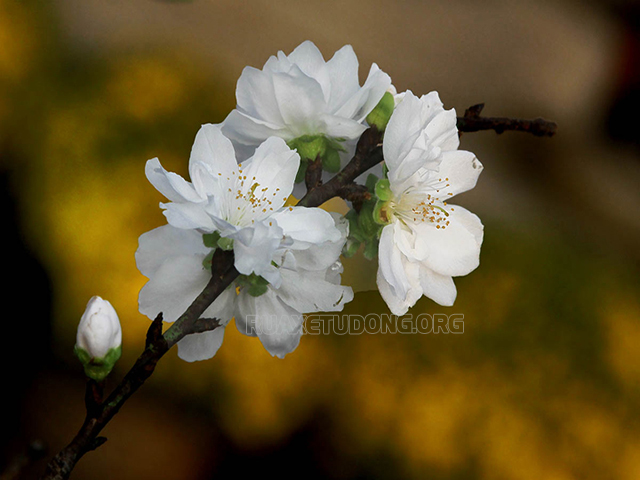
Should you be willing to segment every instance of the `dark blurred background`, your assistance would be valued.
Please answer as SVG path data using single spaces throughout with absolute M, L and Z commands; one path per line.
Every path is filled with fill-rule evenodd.
M 210 361 L 186 365 L 170 351 L 153 376 L 103 432 L 110 441 L 81 460 L 72 479 L 204 479 L 273 474 L 281 478 L 508 479 L 640 479 L 640 190 L 640 53 L 638 5 L 627 2 L 518 0 L 514 1 L 250 1 L 56 0 L 51 2 L 0 0 L 0 171 L 5 215 L 4 324 L 0 472 L 23 462 L 31 441 L 40 441 L 48 447 L 46 457 L 21 470 L 25 478 L 37 478 L 47 460 L 71 439 L 83 420 L 84 375 L 72 353 L 77 323 L 90 296 L 99 295 L 114 303 L 123 324 L 124 353 L 110 381 L 117 382 L 141 351 L 148 320 L 137 312 L 137 293 L 145 281 L 136 269 L 133 256 L 139 235 L 165 222 L 157 203 L 163 199 L 144 179 L 144 161 L 157 155 L 167 169 L 185 174 L 190 147 L 200 124 L 221 121 L 234 106 L 235 82 L 245 64 L 258 67 L 279 50 L 288 53 L 306 38 L 315 41 L 327 59 L 343 44 L 352 44 L 360 60 L 362 81 L 373 61 L 390 74 L 397 89 L 421 94 L 438 89 L 446 107 L 459 111 L 485 101 L 485 115 L 548 118 L 560 124 L 554 139 L 488 132 L 463 135 L 461 148 L 474 151 L 486 167 L 476 189 L 456 200 L 484 220 L 485 237 L 479 270 L 458 280 L 457 305 L 447 309 L 423 298 L 411 313 L 463 313 L 464 335 L 414 335 L 304 336 L 298 349 L 284 360 L 272 359 L 257 341 L 228 328 L 220 353 Z M 345 281 L 361 291 L 345 313 L 388 312 L 378 294 L 368 290 L 376 266 L 358 258 L 346 263 Z

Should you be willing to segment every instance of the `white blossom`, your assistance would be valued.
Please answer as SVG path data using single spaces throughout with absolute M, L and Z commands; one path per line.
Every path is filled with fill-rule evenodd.
M 222 325 L 211 331 L 188 335 L 178 342 L 178 355 L 187 362 L 212 358 L 222 344 L 226 324 L 234 317 L 238 329 L 244 334 L 257 336 L 270 354 L 282 358 L 297 347 L 302 333 L 303 314 L 324 311 L 338 311 L 354 297 L 351 288 L 340 285 L 341 266 L 338 259 L 346 238 L 346 222 L 341 218 L 335 228 L 341 233 L 337 241 L 329 241 L 301 250 L 281 250 L 271 257 L 283 280 L 278 287 L 251 276 L 242 275 L 212 303 L 203 314 L 203 318 L 218 318 Z M 152 319 L 161 311 L 166 321 L 176 320 L 203 289 L 211 277 L 211 272 L 203 263 L 212 250 L 205 246 L 201 234 L 195 230 L 179 229 L 167 224 L 140 236 L 136 259 L 138 268 L 149 280 L 139 293 L 139 311 Z M 257 280 L 263 291 L 250 293 L 250 284 Z
M 284 247 L 292 249 L 305 249 L 315 244 L 337 240 L 341 237 L 330 215 L 319 208 L 285 207 L 285 202 L 291 193 L 300 161 L 299 155 L 288 147 L 282 139 L 271 136 L 258 146 L 251 158 L 241 164 L 237 163 L 233 144 L 222 133 L 218 125 L 206 124 L 200 129 L 193 145 L 189 162 L 190 183 L 176 174 L 165 170 L 156 157 L 148 161 L 146 167 L 147 179 L 171 202 L 160 204 L 170 225 L 182 229 L 193 229 L 203 233 L 218 232 L 220 236 L 232 240 L 235 257 L 235 266 L 240 273 L 248 275 L 254 273 L 265 278 L 277 287 L 281 280 L 278 269 L 270 263 L 276 251 Z
M 459 144 L 455 110 L 445 110 L 436 91 L 418 98 L 407 90 L 398 104 L 386 129 L 383 144 L 383 152 L 388 171 L 388 189 L 379 202 L 378 213 L 385 225 L 380 236 L 377 282 L 380 293 L 394 315 L 403 315 L 423 294 L 444 306 L 453 305 L 456 295 L 456 288 L 452 277 L 466 275 L 479 266 L 479 254 L 483 236 L 483 226 L 478 217 L 461 207 L 449 204 L 449 200 L 455 195 L 473 188 L 483 167 L 472 152 L 457 150 Z
M 340 141 L 357 139 L 366 128 L 365 118 L 377 104 L 390 86 L 391 80 L 374 62 L 371 67 L 364 85 L 360 86 L 358 74 L 358 60 L 351 46 L 347 45 L 338 50 L 329 61 L 325 61 L 319 49 L 310 41 L 305 41 L 286 56 L 281 50 L 276 56 L 271 56 L 261 69 L 245 67 L 237 83 L 236 92 L 237 106 L 223 122 L 223 132 L 248 155 L 269 136 L 277 136 L 288 142 L 303 137 L 324 137 Z

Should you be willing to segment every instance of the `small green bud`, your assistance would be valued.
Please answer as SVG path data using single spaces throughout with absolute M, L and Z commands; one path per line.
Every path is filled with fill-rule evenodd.
M 393 197 L 393 193 L 390 188 L 390 183 L 388 179 L 381 179 L 376 183 L 375 190 L 375 194 L 380 200 L 385 201 L 390 201 Z
M 386 92 L 374 109 L 367 115 L 366 120 L 370 126 L 376 126 L 379 131 L 384 131 L 395 108 L 395 101 L 393 96 L 390 92 Z

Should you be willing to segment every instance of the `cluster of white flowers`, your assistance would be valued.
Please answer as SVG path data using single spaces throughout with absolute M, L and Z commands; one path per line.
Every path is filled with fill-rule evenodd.
M 339 310 L 354 297 L 351 287 L 341 285 L 340 255 L 350 246 L 368 243 L 378 250 L 379 269 L 377 279 L 380 292 L 393 314 L 402 315 L 424 295 L 443 305 L 452 305 L 457 292 L 451 277 L 465 275 L 478 266 L 483 232 L 481 221 L 467 210 L 447 203 L 453 195 L 473 188 L 483 167 L 471 152 L 459 151 L 455 111 L 445 110 L 435 91 L 419 98 L 408 91 L 397 95 L 388 75 L 373 64 L 362 87 L 358 78 L 358 59 L 350 46 L 343 47 L 327 62 L 313 43 L 306 41 L 287 56 L 282 51 L 269 59 L 261 70 L 246 66 L 236 85 L 237 106 L 220 125 L 204 124 L 195 137 L 189 161 L 190 182 L 163 168 L 157 158 L 147 161 L 146 177 L 170 202 L 160 203 L 169 224 L 141 235 L 136 260 L 139 269 L 149 280 L 139 293 L 139 310 L 153 320 L 160 311 L 168 322 L 177 319 L 211 279 L 211 258 L 216 249 L 233 250 L 235 266 L 240 275 L 207 309 L 203 316 L 219 318 L 222 326 L 207 332 L 189 335 L 178 342 L 179 356 L 189 362 L 213 357 L 222 343 L 225 327 L 233 318 L 240 332 L 258 337 L 268 352 L 281 358 L 298 347 L 304 314 Z M 383 137 L 384 177 L 369 182 L 373 196 L 368 207 L 345 218 L 318 208 L 301 207 L 288 200 L 310 161 L 321 158 L 326 175 L 343 167 L 359 138 L 385 105 L 389 114 L 377 128 L 386 129 Z M 356 228 L 361 215 L 377 227 L 365 232 Z

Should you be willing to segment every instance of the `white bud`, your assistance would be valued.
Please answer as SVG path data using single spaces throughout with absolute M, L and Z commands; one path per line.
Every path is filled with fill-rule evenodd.
M 94 296 L 89 301 L 80 321 L 77 332 L 75 352 L 85 367 L 85 372 L 88 376 L 97 380 L 101 380 L 106 377 L 121 354 L 121 328 L 118 316 L 112 305 L 98 296 Z

